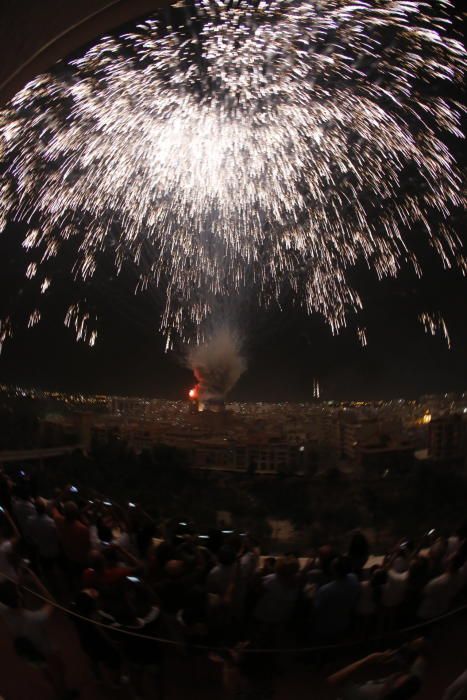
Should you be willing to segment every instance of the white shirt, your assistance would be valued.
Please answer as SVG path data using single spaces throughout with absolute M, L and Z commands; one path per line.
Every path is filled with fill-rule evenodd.
M 423 590 L 423 598 L 418 610 L 418 616 L 422 619 L 430 619 L 442 615 L 447 612 L 454 597 L 460 589 L 463 583 L 463 578 L 460 574 L 454 575 L 445 573 L 428 582 Z
M 24 534 L 28 518 L 36 514 L 35 506 L 32 502 L 28 500 L 18 499 L 13 499 L 12 509 L 15 517 L 23 534 Z
M 44 655 L 50 654 L 51 646 L 48 632 L 45 627 L 50 614 L 50 610 L 47 605 L 38 610 L 13 609 L 0 602 L 0 615 L 5 622 L 13 638 L 16 639 L 22 637 L 26 638 L 33 644 L 36 649 Z
M 408 573 L 407 571 L 399 572 L 391 568 L 388 572 L 388 577 L 387 581 L 382 588 L 382 602 L 385 607 L 397 607 L 403 602 L 406 593 Z
M 28 518 L 25 529 L 25 536 L 36 546 L 40 556 L 48 558 L 54 558 L 58 556 L 59 552 L 59 547 L 58 538 L 55 521 L 50 517 L 45 514 L 42 515 L 36 514 Z
M 8 559 L 9 554 L 13 551 L 13 545 L 10 540 L 6 540 L 0 543 L 0 581 L 3 580 L 4 576 L 7 576 L 17 582 L 17 572 L 10 563 Z

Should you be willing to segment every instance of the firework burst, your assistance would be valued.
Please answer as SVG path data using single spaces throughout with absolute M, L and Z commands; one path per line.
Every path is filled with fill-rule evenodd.
M 259 304 L 275 303 L 288 287 L 309 312 L 322 314 L 335 332 L 345 324 L 348 314 L 361 308 L 362 301 L 349 282 L 349 270 L 363 260 L 380 277 L 394 276 L 408 263 L 420 274 L 420 267 L 407 242 L 407 234 L 417 226 L 448 266 L 462 265 L 460 242 L 448 225 L 453 212 L 463 204 L 460 175 L 446 138 L 461 137 L 459 104 L 451 97 L 463 79 L 466 51 L 451 31 L 446 0 L 432 5 L 411 0 L 225 2 L 197 1 L 176 29 L 150 18 L 130 34 L 102 39 L 84 55 L 29 83 L 0 114 L 0 157 L 4 165 L 0 193 L 5 218 L 28 222 L 29 229 L 23 243 L 41 262 L 28 266 L 28 277 L 40 276 L 41 267 L 71 244 L 74 251 L 73 277 L 87 281 L 98 271 L 101 254 L 113 257 L 117 271 L 129 262 L 139 270 L 138 291 L 155 285 L 165 288 L 167 303 L 160 322 L 169 346 L 174 334 L 186 339 L 209 316 L 216 299 L 237 294 L 245 287 L 257 289 Z M 74 309 L 65 318 L 81 337 L 95 338 L 95 331 L 87 332 Z

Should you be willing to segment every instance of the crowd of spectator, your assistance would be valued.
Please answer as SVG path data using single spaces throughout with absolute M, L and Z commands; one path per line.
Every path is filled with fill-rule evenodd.
M 403 538 L 383 557 L 371 557 L 369 541 L 360 530 L 352 533 L 345 553 L 326 543 L 307 557 L 292 553 L 275 557 L 261 555 L 259 545 L 250 534 L 216 529 L 200 534 L 189 521 L 178 521 L 161 532 L 138 504 L 118 505 L 104 498 L 84 498 L 80 490 L 70 485 L 47 499 L 40 495 L 37 483 L 19 470 L 14 479 L 0 472 L 0 616 L 15 644 L 16 652 L 32 663 L 42 664 L 59 698 L 66 694 L 59 653 L 45 627 L 58 605 L 68 609 L 82 648 L 100 682 L 115 686 L 128 681 L 136 695 L 142 694 L 142 677 L 152 673 L 158 693 L 163 696 L 162 666 L 168 649 L 183 649 L 185 653 L 201 655 L 224 667 L 224 697 L 273 697 L 265 679 L 270 675 L 272 660 L 295 649 L 298 656 L 307 650 L 307 662 L 319 665 L 329 662 L 328 648 L 358 641 L 384 639 L 400 629 L 420 625 L 425 636 L 430 624 L 463 600 L 467 584 L 467 522 L 450 535 L 429 531 L 417 543 Z M 329 684 L 336 689 L 336 697 L 405 699 L 416 695 L 423 680 L 428 644 L 419 632 L 398 652 L 375 652 L 329 676 Z M 357 670 L 390 660 L 398 668 L 388 676 L 362 684 L 352 681 Z M 445 694 L 446 699 L 467 697 L 467 673 Z

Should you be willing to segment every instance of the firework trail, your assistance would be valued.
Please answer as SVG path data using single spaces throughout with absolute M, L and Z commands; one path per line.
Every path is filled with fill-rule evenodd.
M 7 339 L 11 337 L 13 332 L 10 317 L 5 318 L 0 320 L 0 353 L 3 347 L 3 346 Z
M 417 226 L 447 266 L 465 266 L 460 243 L 448 222 L 463 202 L 460 172 L 446 141 L 461 137 L 461 107 L 452 96 L 463 80 L 466 52 L 449 24 L 450 4 L 445 0 L 433 4 L 407 0 L 225 2 L 198 0 L 178 25 L 166 26 L 156 18 L 146 20 L 134 33 L 102 39 L 79 58 L 29 83 L 0 114 L 1 208 L 5 220 L 24 221 L 29 228 L 22 244 L 39 264 L 30 268 L 27 276 L 48 287 L 53 281 L 54 260 L 64 249 L 73 251 L 72 278 L 87 281 L 97 273 L 102 255 L 113 258 L 117 271 L 129 263 L 138 269 L 138 291 L 161 286 L 168 300 L 160 324 L 170 347 L 174 337 L 189 339 L 193 329 L 210 317 L 215 300 L 234 296 L 245 288 L 255 290 L 260 305 L 277 303 L 286 289 L 311 313 L 323 314 L 335 333 L 363 303 L 349 281 L 349 272 L 358 262 L 365 262 L 379 277 L 394 276 L 408 263 L 420 275 L 420 267 L 407 241 L 407 233 Z M 95 332 L 87 332 L 73 310 L 66 318 L 80 336 L 95 340 Z M 10 333 L 10 323 L 4 322 L 2 339 Z
M 451 349 L 451 340 L 446 322 L 440 312 L 424 312 L 419 315 L 418 319 L 423 325 L 425 333 L 430 334 L 434 336 L 439 333 L 443 336 L 449 349 Z
M 357 327 L 357 335 L 359 342 L 362 347 L 366 347 L 368 344 L 366 329 L 366 328 Z

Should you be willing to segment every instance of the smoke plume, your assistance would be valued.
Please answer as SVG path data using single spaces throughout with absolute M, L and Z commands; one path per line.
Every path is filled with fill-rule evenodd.
M 187 357 L 187 364 L 192 370 L 198 383 L 196 388 L 197 396 L 200 400 L 219 399 L 224 399 L 246 369 L 246 362 L 241 352 L 241 343 L 237 333 L 227 326 L 221 326 L 212 333 L 205 342 L 188 350 Z

